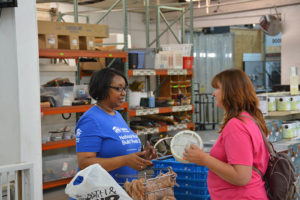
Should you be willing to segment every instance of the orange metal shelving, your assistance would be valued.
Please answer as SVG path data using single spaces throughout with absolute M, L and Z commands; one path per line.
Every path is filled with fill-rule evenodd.
M 59 141 L 48 142 L 42 145 L 42 151 L 54 149 L 69 147 L 75 146 L 76 144 L 76 143 L 75 139 L 71 139 L 67 140 L 63 140 Z
M 144 109 L 133 110 L 129 110 L 129 117 L 141 116 L 145 115 L 156 114 L 168 113 L 177 112 L 188 111 L 192 111 L 194 110 L 194 106 L 192 105 L 183 105 L 181 106 L 163 107 L 150 108 Z
M 70 59 L 75 59 L 77 63 L 80 57 L 84 57 L 95 58 L 99 57 L 114 58 L 122 58 L 125 63 L 127 60 L 127 52 L 117 51 L 98 51 L 78 50 L 74 50 L 52 49 L 39 49 L 39 58 L 47 58 Z M 70 106 L 58 107 L 42 108 L 42 112 L 44 116 L 47 115 L 52 115 L 68 113 L 74 113 L 85 112 L 94 105 L 80 105 L 78 106 Z M 53 142 L 49 142 L 42 145 L 42 151 L 48 150 L 69 147 L 77 145 L 75 139 L 65 140 Z M 43 189 L 47 189 L 68 184 L 72 178 L 66 178 L 68 179 L 63 179 L 55 181 L 47 182 L 43 182 Z M 128 104 L 126 101 L 122 106 L 115 109 L 123 109 L 128 111 Z
M 42 111 L 43 115 L 54 115 L 58 114 L 71 113 L 84 112 L 91 108 L 94 105 L 80 105 L 78 106 L 70 106 L 54 107 L 48 107 L 42 108 Z
M 85 112 L 93 106 L 95 105 L 79 105 L 77 106 L 72 106 L 54 107 L 46 107 L 42 108 L 42 112 L 44 116 L 47 115 L 52 115 L 68 113 L 72 113 Z M 117 110 L 119 109 L 123 109 L 127 110 L 128 106 L 128 102 L 126 102 L 120 107 L 116 108 Z
M 98 57 L 117 58 L 122 58 L 125 62 L 127 59 L 127 52 L 117 51 L 99 51 L 79 50 L 74 50 L 56 49 L 40 49 L 39 52 L 39 57 L 42 58 L 52 58 L 71 59 L 77 59 L 80 57 L 85 57 L 94 58 Z
M 71 181 L 73 177 L 69 178 L 68 178 L 55 181 L 48 182 L 44 182 L 43 185 L 43 189 L 47 189 L 55 187 L 62 186 L 67 184 Z

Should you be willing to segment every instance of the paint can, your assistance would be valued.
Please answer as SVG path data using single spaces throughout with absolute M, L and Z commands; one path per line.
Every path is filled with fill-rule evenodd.
M 291 109 L 291 97 L 289 96 L 278 96 L 280 97 L 276 97 L 276 110 L 279 111 L 290 111 Z

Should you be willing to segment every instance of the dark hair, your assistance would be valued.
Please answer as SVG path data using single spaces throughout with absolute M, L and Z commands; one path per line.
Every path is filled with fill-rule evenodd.
M 243 110 L 244 111 L 248 112 L 252 117 L 256 119 L 262 128 L 265 133 L 268 134 L 268 130 L 261 111 L 258 107 L 259 105 L 259 101 L 256 95 L 256 93 L 253 85 L 247 74 L 239 69 L 233 68 L 221 72 L 214 76 L 212 80 L 211 84 L 213 88 L 219 88 L 221 85 L 222 95 L 222 104 L 225 110 L 224 121 L 220 128 L 220 133 L 231 118 L 236 118 L 241 119 L 240 114 Z
M 116 70 L 111 68 L 105 68 L 94 72 L 91 77 L 89 84 L 89 93 L 91 97 L 98 101 L 101 100 L 108 98 L 109 94 L 109 86 L 111 85 L 112 81 L 112 79 L 116 76 L 121 76 L 124 80 L 127 87 L 128 83 L 126 78 L 123 74 Z

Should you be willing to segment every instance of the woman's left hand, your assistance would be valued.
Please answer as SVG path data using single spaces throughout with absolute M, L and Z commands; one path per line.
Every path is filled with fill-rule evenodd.
M 198 164 L 199 165 L 205 165 L 205 159 L 208 154 L 203 151 L 195 145 L 193 144 L 191 144 L 189 148 L 185 148 L 185 152 L 183 154 L 184 157 L 187 161 Z

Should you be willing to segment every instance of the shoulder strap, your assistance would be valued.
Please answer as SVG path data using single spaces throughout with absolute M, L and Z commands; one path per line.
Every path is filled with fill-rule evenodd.
M 273 146 L 268 142 L 265 134 L 258 122 L 252 117 L 247 115 L 239 115 L 247 118 L 248 118 L 254 121 L 259 128 L 262 135 L 262 137 L 267 148 L 269 152 L 272 156 L 275 156 L 275 152 Z M 262 178 L 263 180 L 263 176 L 260 170 L 259 170 L 253 165 L 252 167 Z

